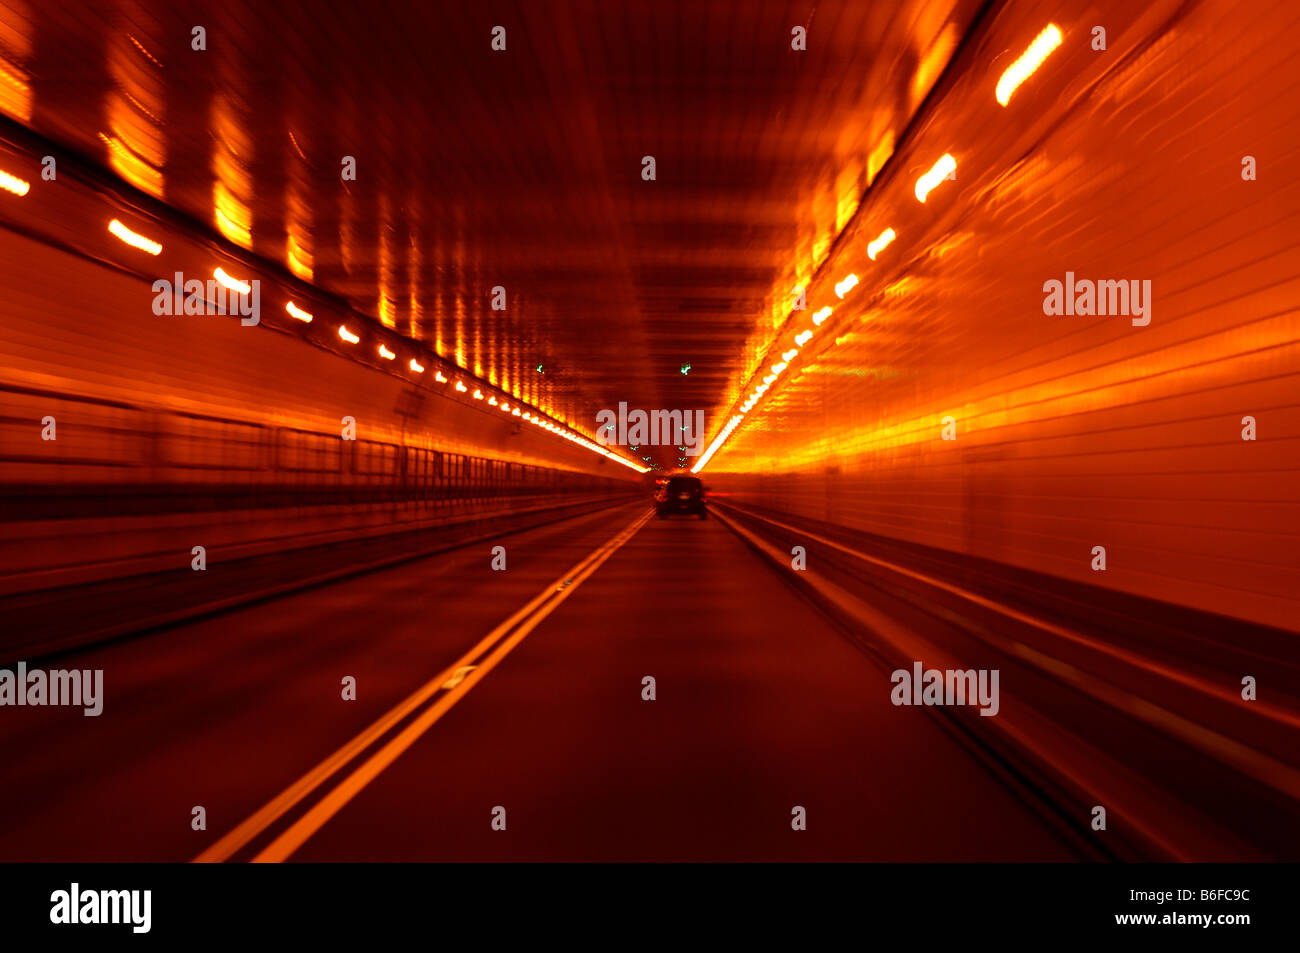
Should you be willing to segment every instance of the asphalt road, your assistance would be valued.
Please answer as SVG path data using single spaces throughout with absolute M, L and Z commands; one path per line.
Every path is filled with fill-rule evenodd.
M 31 667 L 103 669 L 105 711 L 97 718 L 69 708 L 0 708 L 0 751 L 7 781 L 0 790 L 0 860 L 799 860 L 1065 860 L 1076 856 L 1047 820 L 922 709 L 890 705 L 889 671 L 854 646 L 717 520 L 648 520 L 641 505 L 605 511 L 378 571 L 136 638 L 29 663 Z M 494 545 L 505 547 L 506 569 L 492 569 Z M 207 828 L 194 830 L 194 807 L 203 807 Z M 343 699 L 346 677 L 355 679 L 355 700 Z M 644 698 L 646 677 L 654 678 L 655 699 Z M 792 829 L 800 807 L 807 829 Z

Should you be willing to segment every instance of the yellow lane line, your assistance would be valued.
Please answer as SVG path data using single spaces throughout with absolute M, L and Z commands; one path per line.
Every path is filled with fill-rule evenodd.
M 252 815 L 193 859 L 197 863 L 225 861 L 263 832 L 280 817 L 299 803 L 400 721 L 429 700 L 462 670 L 470 666 L 506 634 L 590 565 L 598 558 L 602 562 L 649 519 L 648 512 L 616 537 L 595 550 L 494 629 L 467 653 L 431 679 L 350 741 L 321 762 Z M 459 682 L 457 686 L 465 685 L 466 679 Z

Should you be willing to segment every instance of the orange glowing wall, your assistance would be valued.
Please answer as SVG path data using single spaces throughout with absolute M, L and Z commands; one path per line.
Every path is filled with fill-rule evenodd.
M 958 171 L 951 215 L 920 247 L 900 230 L 901 282 L 837 334 L 839 343 L 798 368 L 732 438 L 706 472 L 710 484 L 731 499 L 1289 629 L 1300 629 L 1300 267 L 1295 238 L 1300 215 L 1300 111 L 1290 59 L 1300 44 L 1300 22 L 1286 4 L 1246 17 L 1228 3 L 1192 7 L 1147 42 L 1115 53 L 1099 81 L 1036 140 L 1002 156 L 1003 175 L 973 182 Z M 1150 280 L 1151 324 L 1135 328 L 1129 318 L 1044 315 L 1045 281 L 1077 278 Z M 968 113 L 939 107 L 927 132 L 957 151 L 978 132 Z M 1107 571 L 1093 572 L 1091 550 L 1099 544 L 1107 550 Z M 955 440 L 942 440 L 944 416 L 953 418 Z M 1251 417 L 1257 439 L 1242 437 Z

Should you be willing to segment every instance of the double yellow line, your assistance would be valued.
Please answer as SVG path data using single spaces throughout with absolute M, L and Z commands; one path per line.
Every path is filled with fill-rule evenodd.
M 647 512 L 566 572 L 461 657 L 199 855 L 192 862 L 219 862 L 227 860 L 324 784 L 409 715 L 436 698 L 420 715 L 346 776 L 306 812 L 251 859 L 255 862 L 281 862 L 290 856 L 446 713 L 648 521 L 651 514 Z

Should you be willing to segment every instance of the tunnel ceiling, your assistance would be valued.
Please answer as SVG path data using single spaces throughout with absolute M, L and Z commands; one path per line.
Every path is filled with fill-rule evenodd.
M 711 434 L 789 309 L 791 288 L 809 279 L 883 160 L 969 28 L 977 4 L 945 2 L 787 4 L 700 0 L 635 5 L 418 3 L 334 8 L 303 2 L 26 4 L 10 1 L 5 13 L 6 44 L 29 74 L 33 93 L 28 126 L 91 158 L 214 231 L 333 293 L 402 334 L 421 340 L 467 369 L 591 433 L 602 408 L 704 409 Z M 807 50 L 792 50 L 795 26 L 807 28 Z M 505 27 L 505 51 L 491 49 L 495 26 Z M 496 286 L 505 289 L 505 311 L 491 309 Z M 346 156 L 355 158 L 355 181 L 341 176 Z M 655 158 L 654 181 L 643 178 L 646 155 Z M 203 26 L 206 49 L 194 50 L 195 26 Z

